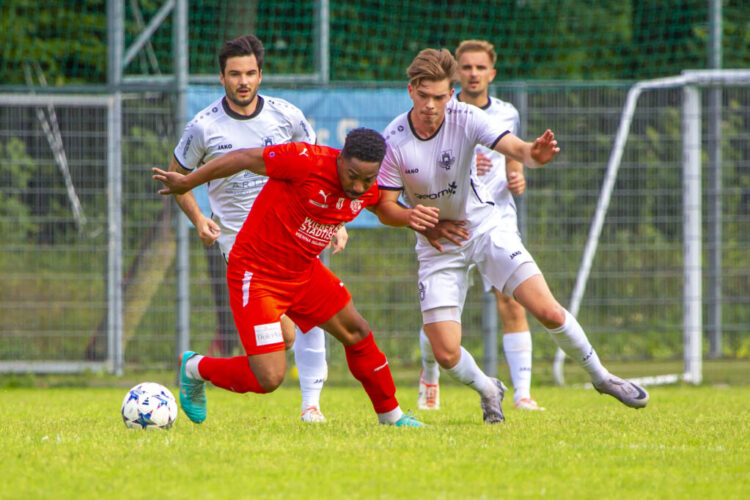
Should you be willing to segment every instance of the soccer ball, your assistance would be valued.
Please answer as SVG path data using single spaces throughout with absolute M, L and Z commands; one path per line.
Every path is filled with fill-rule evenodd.
M 169 429 L 177 418 L 178 408 L 174 395 L 165 387 L 157 383 L 149 382 L 144 382 L 130 389 L 123 400 L 121 412 L 124 423 L 129 428 L 151 429 L 160 428 Z

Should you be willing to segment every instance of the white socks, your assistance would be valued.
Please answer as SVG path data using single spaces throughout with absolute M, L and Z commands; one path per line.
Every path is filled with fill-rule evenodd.
M 388 412 L 382 413 L 377 413 L 379 423 L 384 424 L 395 424 L 404 414 L 398 405 L 395 409 Z
M 481 394 L 488 397 L 494 394 L 497 389 L 497 385 L 485 374 L 479 368 L 471 354 L 461 346 L 461 356 L 457 364 L 446 371 L 456 380 L 473 388 Z
M 547 330 L 558 345 L 568 356 L 577 361 L 582 368 L 587 371 L 591 379 L 592 383 L 597 384 L 603 381 L 610 374 L 602 365 L 595 351 L 589 342 L 585 333 L 576 319 L 565 309 L 565 322 L 561 327 L 551 330 Z
M 439 366 L 435 360 L 430 341 L 424 332 L 423 328 L 420 329 L 419 338 L 422 361 L 422 377 L 425 383 L 433 385 L 439 383 Z
M 320 394 L 327 376 L 327 368 L 325 346 L 325 332 L 317 326 L 304 334 L 297 328 L 294 348 L 295 363 L 298 371 L 300 386 L 302 394 L 302 411 L 311 406 L 320 409 Z
M 510 369 L 510 374 L 514 390 L 514 403 L 518 403 L 519 399 L 530 398 L 530 393 L 532 358 L 532 342 L 531 335 L 529 331 L 515 333 L 504 333 L 502 337 L 504 354 Z
M 185 364 L 185 372 L 188 378 L 199 380 L 204 380 L 201 376 L 198 369 L 198 363 L 202 360 L 204 356 L 197 354 L 191 357 Z

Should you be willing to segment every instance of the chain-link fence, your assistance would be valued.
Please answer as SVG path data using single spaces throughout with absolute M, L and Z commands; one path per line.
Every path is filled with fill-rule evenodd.
M 4 362 L 100 362 L 107 359 L 108 200 L 105 104 L 94 105 L 62 99 L 45 104 L 3 105 L 0 109 L 0 176 L 0 225 L 4 230 L 1 266 L 0 360 Z M 667 90 L 645 94 L 638 106 L 579 318 L 604 359 L 679 359 L 682 355 L 682 319 L 683 271 L 681 91 Z M 528 189 L 520 204 L 524 238 L 561 303 L 568 303 L 625 98 L 626 86 L 609 85 L 497 87 L 497 95 L 517 104 L 530 138 L 551 127 L 556 133 L 563 151 L 547 168 L 527 171 Z M 175 205 L 157 195 L 149 168 L 169 163 L 174 148 L 171 99 L 165 94 L 123 96 L 122 184 L 123 342 L 126 366 L 171 367 L 175 348 Z M 708 229 L 717 222 L 704 215 L 704 252 L 721 251 L 723 356 L 746 357 L 750 348 L 750 175 L 747 146 L 750 88 L 723 88 L 721 192 L 707 189 L 711 171 L 704 169 L 704 206 L 717 194 L 721 200 L 722 241 L 712 241 Z M 394 362 L 415 362 L 420 315 L 417 301 L 414 238 L 407 229 L 351 227 L 349 247 L 329 263 L 351 290 L 358 310 L 368 319 L 383 348 Z M 190 305 L 191 347 L 229 353 L 237 345 L 229 311 L 224 296 L 224 264 L 212 248 L 207 251 L 190 232 Z M 464 316 L 466 342 L 476 350 L 481 343 L 481 290 L 477 285 L 470 291 Z M 545 334 L 536 336 L 535 357 L 550 359 L 555 347 Z M 308 108 L 305 112 L 319 125 L 329 119 Z M 396 99 L 404 90 L 395 89 L 378 99 Z M 534 334 L 543 332 L 537 324 L 531 324 Z M 706 312 L 714 305 L 704 300 Z

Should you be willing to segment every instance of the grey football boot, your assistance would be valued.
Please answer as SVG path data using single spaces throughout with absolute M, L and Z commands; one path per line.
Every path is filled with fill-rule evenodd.
M 483 412 L 483 419 L 485 423 L 492 424 L 501 423 L 505 421 L 505 418 L 502 409 L 502 402 L 504 398 L 504 394 L 507 389 L 501 381 L 495 378 L 490 378 L 497 385 L 497 392 L 489 397 L 481 396 L 480 404 Z
M 600 393 L 611 395 L 627 406 L 637 409 L 645 407 L 649 400 L 649 395 L 647 391 L 633 382 L 625 380 L 610 374 L 604 381 L 598 384 L 594 384 L 595 389 Z

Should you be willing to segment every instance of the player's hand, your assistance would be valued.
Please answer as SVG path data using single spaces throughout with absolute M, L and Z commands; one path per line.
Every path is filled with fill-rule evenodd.
M 439 210 L 437 207 L 428 207 L 418 204 L 412 209 L 410 209 L 408 224 L 409 227 L 414 230 L 420 232 L 433 227 L 438 224 L 439 220 L 438 218 Z
M 526 181 L 524 175 L 520 174 L 516 172 L 512 172 L 508 174 L 508 183 L 507 185 L 510 192 L 515 195 L 521 195 L 525 191 L 526 185 Z
M 439 241 L 445 239 L 461 247 L 463 241 L 468 241 L 470 234 L 469 230 L 465 228 L 467 221 L 442 220 L 434 227 L 420 232 L 427 238 L 429 243 L 441 253 L 443 248 Z
M 334 255 L 341 251 L 345 248 L 348 241 L 348 233 L 345 226 L 343 224 L 334 236 L 332 240 L 330 245 L 332 249 L 332 255 Z
M 554 158 L 560 149 L 557 145 L 557 141 L 555 140 L 553 132 L 547 129 L 544 134 L 536 139 L 532 145 L 531 150 L 531 156 L 538 166 L 544 165 Z
M 482 176 L 490 172 L 493 166 L 492 162 L 489 157 L 480 152 L 477 152 L 476 157 L 476 168 L 478 176 Z
M 196 225 L 196 229 L 202 242 L 205 246 L 209 246 L 213 245 L 220 235 L 220 227 L 210 218 L 204 216 Z
M 162 183 L 166 188 L 158 190 L 158 194 L 162 195 L 177 194 L 183 194 L 191 189 L 186 187 L 183 181 L 185 176 L 177 172 L 172 172 L 164 171 L 158 168 L 154 167 L 152 168 L 153 174 L 152 178 Z

